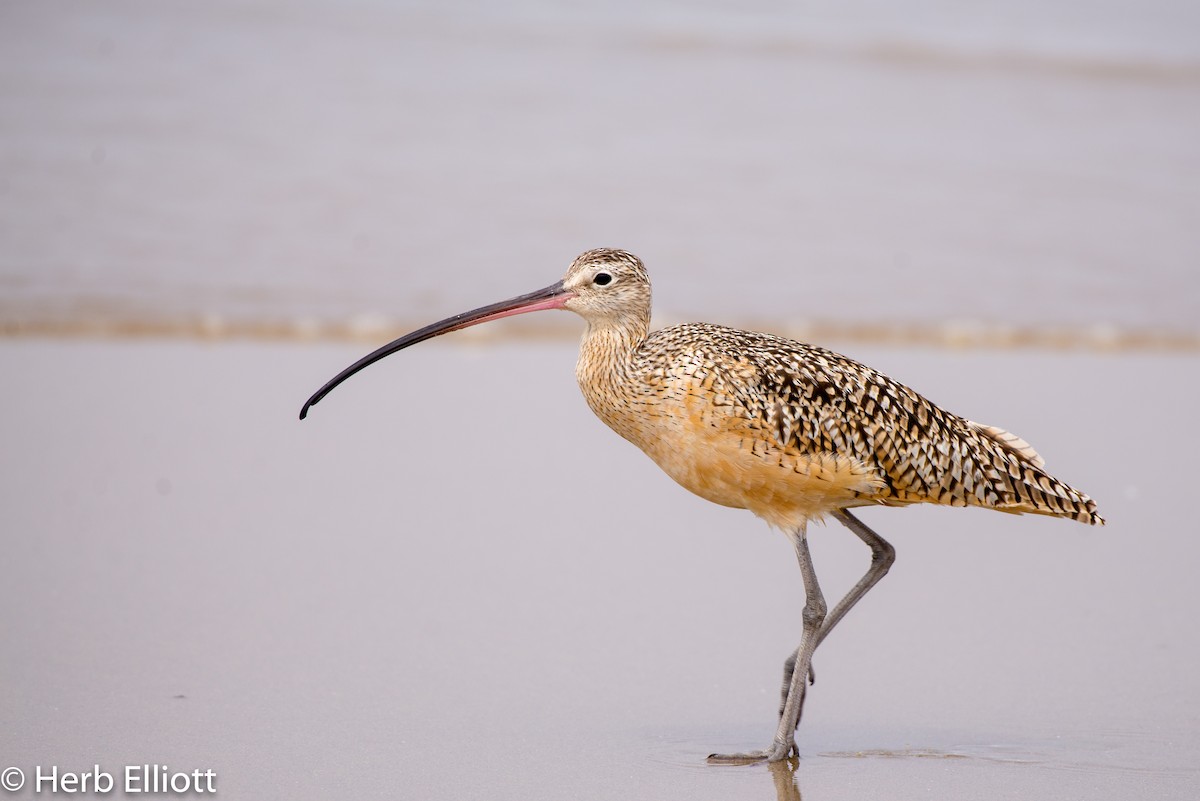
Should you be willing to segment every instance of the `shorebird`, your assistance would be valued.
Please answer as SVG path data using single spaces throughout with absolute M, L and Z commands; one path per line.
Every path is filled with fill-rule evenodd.
M 856 361 L 823 348 L 776 336 L 708 324 L 684 324 L 651 332 L 651 283 L 642 261 L 627 251 L 605 248 L 586 251 L 573 261 L 562 280 L 545 288 L 442 320 L 403 336 L 360 359 L 328 382 L 304 404 L 299 418 L 348 377 L 384 357 L 435 336 L 517 314 L 566 308 L 587 322 L 576 369 L 579 386 L 593 412 L 614 431 L 646 453 L 676 482 L 703 498 L 723 506 L 746 509 L 787 534 L 794 547 L 805 589 L 801 643 L 786 661 L 777 728 L 771 746 L 761 751 L 708 757 L 717 762 L 781 761 L 798 752 L 795 737 L 811 672 L 812 653 L 850 609 L 890 570 L 895 552 L 892 546 L 850 513 L 850 508 L 931 503 L 952 506 L 976 506 L 1012 513 L 1033 513 L 1103 524 L 1092 499 L 1049 474 L 1040 455 L 1026 441 L 998 427 L 977 423 L 943 410 L 913 390 Z M 872 550 L 869 570 L 832 609 L 828 609 L 813 566 L 806 535 L 808 523 L 829 515 L 844 524 Z

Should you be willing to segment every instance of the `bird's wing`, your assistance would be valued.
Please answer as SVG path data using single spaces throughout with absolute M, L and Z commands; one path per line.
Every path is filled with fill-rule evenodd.
M 946 411 L 912 389 L 859 362 L 826 349 L 768 335 L 728 330 L 710 337 L 718 347 L 724 343 L 744 368 L 737 385 L 740 403 L 780 447 L 818 456 L 832 454 L 851 458 L 877 472 L 881 480 L 879 491 L 862 500 L 887 504 L 930 502 L 953 506 L 976 505 L 1017 513 L 1026 512 L 1068 517 L 1087 522 L 1101 522 L 1092 499 L 1044 471 L 1044 460 L 1027 442 L 1001 428 L 975 423 Z M 754 381 L 747 381 L 745 366 L 753 366 Z

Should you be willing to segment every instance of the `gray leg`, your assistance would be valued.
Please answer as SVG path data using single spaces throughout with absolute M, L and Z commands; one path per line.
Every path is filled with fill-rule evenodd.
M 710 761 L 749 762 L 765 759 L 771 762 L 782 761 L 796 751 L 794 733 L 799 722 L 811 657 L 819 640 L 827 609 L 813 566 L 806 536 L 806 527 L 803 525 L 789 535 L 793 542 L 805 586 L 806 601 L 802 616 L 803 630 L 801 642 L 797 652 L 787 696 L 774 740 L 771 746 L 763 751 L 744 754 L 724 755 L 710 755 Z
M 799 655 L 799 648 L 791 653 L 785 661 L 783 669 L 783 677 L 780 694 L 780 702 L 778 715 L 782 717 L 790 689 L 796 661 Z M 810 685 L 814 681 L 811 663 L 810 664 Z
M 895 548 L 846 510 L 834 511 L 833 516 L 845 525 L 872 549 L 872 560 L 870 568 L 849 592 L 829 613 L 817 638 L 818 646 L 849 611 L 889 570 L 895 559 Z M 785 661 L 780 713 L 782 717 L 791 685 L 799 649 Z M 814 679 L 810 663 L 809 676 L 810 684 Z
M 834 627 L 867 592 L 887 574 L 895 560 L 895 548 L 846 510 L 833 511 L 833 516 L 845 525 L 872 549 L 872 562 L 867 572 L 835 607 L 829 614 L 818 638 L 818 646 Z

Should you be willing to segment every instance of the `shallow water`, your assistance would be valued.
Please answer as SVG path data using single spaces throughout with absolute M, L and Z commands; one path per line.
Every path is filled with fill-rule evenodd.
M 1059 520 L 950 509 L 865 510 L 861 516 L 898 547 L 897 566 L 823 645 L 799 737 L 802 759 L 790 770 L 705 765 L 710 751 L 762 747 L 771 736 L 781 662 L 797 640 L 802 590 L 788 542 L 746 513 L 714 507 L 688 495 L 592 417 L 573 383 L 574 347 L 554 343 L 478 347 L 461 340 L 429 343 L 357 375 L 298 423 L 299 405 L 319 384 L 361 354 L 358 346 L 0 341 L 0 438 L 5 444 L 0 502 L 6 580 L 0 586 L 0 760 L 28 771 L 38 764 L 80 770 L 156 762 L 177 769 L 214 768 L 221 798 L 770 798 L 1195 799 L 1200 792 L 1200 636 L 1191 618 L 1200 598 L 1192 574 L 1200 552 L 1186 508 L 1197 364 L 1195 356 L 852 348 L 851 354 L 914 386 L 949 409 L 1014 430 L 1038 447 L 1055 473 L 1093 494 L 1110 524 L 1098 530 Z M 857 540 L 834 524 L 812 532 L 815 560 L 827 595 L 834 596 L 865 569 L 867 556 Z
M 304 332 L 398 320 L 407 327 L 555 281 L 576 252 L 599 245 L 629 248 L 649 261 L 665 318 L 796 328 L 821 322 L 873 331 L 883 340 L 926 325 L 968 338 L 977 327 L 1084 330 L 1102 342 L 1134 330 L 1197 334 L 1200 239 L 1200 5 L 1182 0 L 981 4 L 856 2 L 835 4 L 549 3 L 532 0 L 503 4 L 298 0 L 291 2 L 5 4 L 0 14 L 0 193 L 0 322 L 5 330 L 220 329 L 229 324 Z

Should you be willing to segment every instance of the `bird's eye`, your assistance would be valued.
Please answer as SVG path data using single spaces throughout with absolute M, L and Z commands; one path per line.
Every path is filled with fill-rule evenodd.
M 593 281 L 596 285 L 605 286 L 611 283 L 613 279 L 612 275 L 606 272 L 599 272 L 594 276 Z

